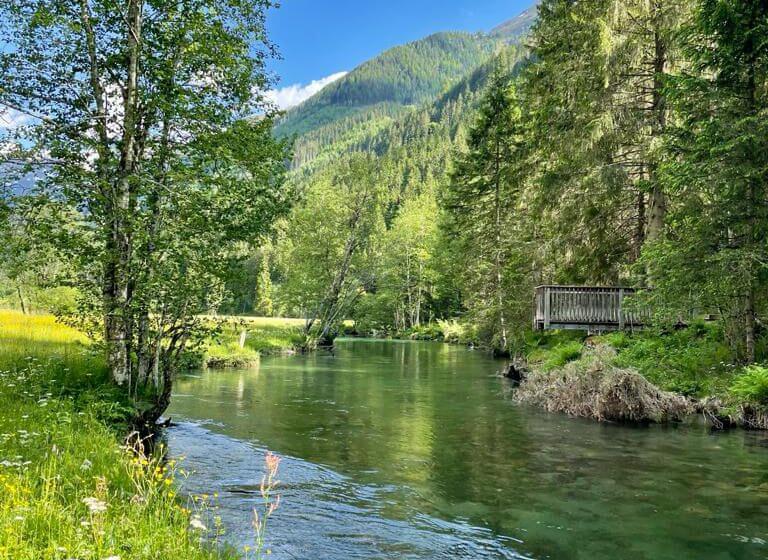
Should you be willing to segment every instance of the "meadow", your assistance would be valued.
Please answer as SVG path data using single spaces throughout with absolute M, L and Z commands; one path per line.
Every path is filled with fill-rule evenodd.
M 188 560 L 234 558 L 236 553 L 220 544 L 221 526 L 212 511 L 199 501 L 180 500 L 175 479 L 186 474 L 180 464 L 162 459 L 162 452 L 149 457 L 124 444 L 132 409 L 110 382 L 102 357 L 83 334 L 48 315 L 24 315 L 19 312 L 0 310 L 0 469 L 0 560 L 80 559 L 111 560 L 174 558 Z M 252 343 L 261 349 L 278 343 L 286 322 L 249 320 L 250 332 L 256 327 L 267 329 L 262 337 L 253 336 Z
M 235 316 L 224 316 L 212 317 L 208 316 L 202 318 L 212 326 L 218 326 L 218 333 L 203 345 L 197 356 L 192 357 L 189 365 L 213 368 L 238 367 L 247 367 L 257 361 L 261 355 L 290 352 L 301 346 L 304 340 L 301 330 L 304 323 L 302 319 Z M 242 339 L 243 345 L 239 345 Z

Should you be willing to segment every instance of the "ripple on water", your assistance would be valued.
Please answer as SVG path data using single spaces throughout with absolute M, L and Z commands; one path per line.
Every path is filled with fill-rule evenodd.
M 449 522 L 413 511 L 397 511 L 397 502 L 385 497 L 403 489 L 393 486 L 361 485 L 326 467 L 288 456 L 281 461 L 280 480 L 281 507 L 271 520 L 268 538 L 272 558 L 352 559 L 356 558 L 451 559 L 516 559 L 529 558 L 514 551 L 515 539 L 495 536 L 491 531 L 460 521 Z M 169 452 L 176 457 L 184 457 L 184 468 L 193 470 L 183 482 L 183 491 L 188 494 L 219 493 L 218 507 L 226 526 L 228 541 L 241 547 L 252 541 L 251 517 L 253 508 L 260 504 L 259 484 L 263 473 L 263 460 L 266 450 L 255 445 L 213 432 L 196 423 L 182 422 L 168 431 Z M 385 517 L 381 512 L 394 510 L 399 514 L 397 518 Z

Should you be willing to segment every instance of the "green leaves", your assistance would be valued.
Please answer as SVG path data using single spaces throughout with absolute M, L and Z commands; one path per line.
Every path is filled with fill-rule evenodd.
M 267 0 L 238 1 L 200 0 L 179 2 L 163 0 L 131 0 L 119 5 L 112 0 L 10 0 L 0 5 L 0 42 L 9 47 L 0 51 L 0 103 L 41 117 L 33 128 L 20 132 L 25 157 L 34 171 L 45 161 L 48 172 L 38 184 L 38 198 L 66 207 L 75 217 L 66 225 L 74 230 L 70 240 L 57 239 L 60 254 L 72 255 L 79 291 L 87 301 L 80 309 L 99 310 L 113 377 L 136 397 L 150 384 L 157 399 L 146 420 L 162 413 L 169 397 L 173 371 L 184 348 L 199 338 L 200 324 L 193 318 L 220 303 L 232 260 L 243 253 L 241 246 L 269 234 L 274 220 L 288 211 L 292 193 L 282 186 L 288 145 L 273 140 L 271 115 L 246 119 L 262 109 L 255 93 L 268 82 L 264 67 L 265 58 L 275 52 L 264 31 L 264 11 L 271 3 Z
M 760 365 L 753 365 L 744 369 L 744 372 L 737 376 L 731 386 L 731 393 L 738 398 L 750 403 L 760 405 L 768 405 L 768 368 Z

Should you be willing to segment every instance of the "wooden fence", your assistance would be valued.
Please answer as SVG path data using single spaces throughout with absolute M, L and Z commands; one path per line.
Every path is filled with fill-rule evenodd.
M 559 329 L 575 329 L 593 331 L 606 331 L 642 327 L 644 319 L 648 314 L 637 310 L 627 311 L 624 298 L 635 293 L 633 288 L 545 285 L 536 288 L 534 326 L 534 330 Z

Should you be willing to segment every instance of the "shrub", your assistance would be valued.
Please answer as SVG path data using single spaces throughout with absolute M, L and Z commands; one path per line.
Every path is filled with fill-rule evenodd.
M 743 372 L 734 379 L 730 389 L 731 394 L 740 399 L 749 403 L 761 405 L 768 405 L 768 367 L 759 365 L 753 365 L 745 368 Z
M 528 354 L 528 361 L 539 363 L 542 370 L 547 371 L 564 366 L 568 363 L 580 358 L 584 349 L 583 343 L 578 340 L 570 340 L 572 341 L 560 342 L 551 347 L 537 348 Z
M 443 340 L 448 343 L 457 344 L 470 344 L 477 345 L 479 338 L 477 328 L 475 325 L 461 321 L 455 320 L 438 320 L 437 324 L 443 335 Z
M 444 336 L 443 331 L 438 323 L 430 323 L 429 324 L 416 326 L 408 330 L 406 334 L 408 339 L 415 340 L 425 340 L 429 341 L 438 340 L 443 340 Z
M 732 353 L 725 342 L 719 325 L 700 322 L 685 329 L 670 331 L 662 331 L 646 330 L 636 334 L 612 333 L 598 339 L 618 349 L 616 364 L 620 367 L 634 367 L 650 381 L 663 389 L 697 397 L 708 395 L 722 394 L 726 392 L 735 369 Z

